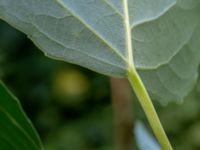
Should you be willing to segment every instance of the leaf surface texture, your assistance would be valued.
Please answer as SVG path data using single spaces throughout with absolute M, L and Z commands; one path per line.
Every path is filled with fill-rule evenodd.
M 126 77 L 128 68 L 134 61 L 134 66 L 140 74 L 144 83 L 154 99 L 157 99 L 164 104 L 172 100 L 182 100 L 193 87 L 197 77 L 197 70 L 200 58 L 200 16 L 200 4 L 198 0 L 192 0 L 190 1 L 184 0 L 112 0 L 47 0 L 43 1 L 39 0 L 0 0 L 0 18 L 1 18 L 24 33 L 48 56 L 57 59 L 80 65 L 100 73 L 111 76 Z M 123 4 L 127 1 L 127 7 Z M 129 17 L 126 16 L 127 10 Z

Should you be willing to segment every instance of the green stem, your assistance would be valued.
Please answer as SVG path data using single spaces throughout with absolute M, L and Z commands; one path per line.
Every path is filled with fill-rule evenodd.
M 173 150 L 173 149 L 166 135 L 158 117 L 156 112 L 149 95 L 140 77 L 135 69 L 131 69 L 128 74 L 128 78 L 134 91 L 135 91 L 136 95 L 137 96 L 140 103 L 146 115 L 152 129 L 155 135 L 163 150 Z

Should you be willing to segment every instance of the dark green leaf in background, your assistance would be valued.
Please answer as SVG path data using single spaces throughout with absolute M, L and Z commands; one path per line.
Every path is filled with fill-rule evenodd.
M 39 138 L 29 119 L 26 116 L 19 102 L 10 92 L 4 85 L 0 80 L 0 149 L 3 150 L 41 150 L 43 149 Z

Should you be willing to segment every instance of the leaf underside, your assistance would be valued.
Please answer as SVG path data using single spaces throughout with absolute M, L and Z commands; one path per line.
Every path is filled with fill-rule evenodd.
M 153 98 L 158 100 L 164 104 L 171 100 L 182 100 L 193 87 L 197 77 L 197 70 L 200 59 L 200 22 L 199 11 L 200 4 L 199 0 L 128 0 L 128 10 L 129 14 L 128 19 L 131 37 L 127 37 L 125 10 L 126 10 L 122 0 L 49 0 L 43 1 L 39 0 L 0 0 L 0 17 L 7 22 L 24 33 L 48 56 L 57 59 L 80 65 L 100 73 L 111 76 L 126 77 L 128 66 L 132 64 L 128 50 L 127 41 L 131 41 L 133 48 L 132 53 L 135 67 L 138 71 L 145 85 Z
M 1 81 L 0 82 L 0 149 L 3 150 L 41 150 L 43 149 L 39 138 L 28 118 L 27 118 L 20 105 L 18 101 L 7 89 Z

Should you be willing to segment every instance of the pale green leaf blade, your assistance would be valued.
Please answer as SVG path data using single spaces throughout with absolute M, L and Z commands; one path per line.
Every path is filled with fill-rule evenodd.
M 10 92 L 0 80 L 0 149 L 3 150 L 42 150 L 41 142 L 37 134 L 30 121 L 25 114 L 19 102 Z
M 96 1 L 92 0 L 47 0 L 43 1 L 39 0 L 0 0 L 0 17 L 23 32 L 27 34 L 30 39 L 48 56 L 83 66 L 106 75 L 122 77 L 126 77 L 128 68 L 133 61 L 129 58 L 133 57 L 135 67 L 139 72 L 148 90 L 154 98 L 159 100 L 163 103 L 173 100 L 182 100 L 192 88 L 197 77 L 197 67 L 199 64 L 199 35 L 200 21 L 199 0 L 193 0 L 189 1 L 185 0 L 128 0 L 128 5 L 129 15 L 127 20 L 125 13 L 127 10 L 124 5 L 124 1 L 120 0 L 100 0 Z M 127 41 L 132 41 L 133 49 L 130 54 L 128 47 Z M 127 36 L 127 24 L 132 30 L 130 34 L 132 38 Z
M 20 0 L 16 1 L 10 0 L 0 0 L 0 16 L 5 20 L 27 34 L 34 42 L 39 48 L 45 52 L 45 54 L 51 57 L 67 61 L 73 63 L 81 65 L 101 73 L 116 76 L 125 76 L 126 72 L 126 68 L 125 59 L 122 53 L 125 53 L 124 48 L 121 51 L 116 49 L 119 47 L 124 47 L 123 37 L 123 33 L 120 33 L 120 26 L 123 31 L 123 22 L 121 22 L 121 27 L 116 21 L 120 22 L 120 17 L 116 15 L 114 11 L 106 7 L 104 3 L 100 1 L 95 1 L 100 5 L 98 10 L 102 13 L 105 8 L 105 13 L 99 15 L 97 19 L 105 18 L 105 21 L 116 24 L 116 32 L 115 37 L 119 37 L 115 43 L 120 43 L 115 45 L 108 40 L 116 40 L 108 36 L 113 36 L 112 32 L 111 34 L 105 30 L 104 34 L 100 32 L 102 32 L 103 28 L 98 30 L 95 26 L 100 26 L 106 23 L 102 23 L 103 20 L 98 23 L 91 19 L 85 20 L 71 5 L 69 9 L 65 9 L 61 4 L 54 0 L 47 0 L 43 1 L 37 0 L 28 0 L 30 1 Z M 114 29 L 113 27 L 106 24 L 108 26 L 104 28 L 108 30 Z M 77 1 L 71 1 L 72 3 L 81 4 L 81 2 Z M 90 5 L 89 1 L 84 1 L 84 3 Z M 91 16 L 87 18 L 92 18 Z M 103 8 L 102 10 L 101 5 Z
M 176 5 L 176 0 L 141 0 L 131 0 L 133 1 L 129 1 L 130 19 L 131 25 L 132 27 L 138 25 L 138 24 L 142 24 L 149 21 L 155 20 L 160 17 L 164 14 L 172 7 L 175 5 Z
M 197 69 L 199 64 L 200 48 L 199 44 L 200 42 L 200 33 L 197 29 L 195 33 L 191 38 L 190 40 L 169 62 L 169 63 L 162 65 L 159 67 L 155 69 L 139 70 L 139 72 L 148 90 L 151 92 L 154 99 L 160 100 L 161 103 L 165 104 L 170 100 L 183 100 L 183 99 L 187 94 L 194 86 L 197 78 L 198 77 L 198 73 Z
M 135 62 L 137 68 L 147 88 L 150 92 L 154 99 L 160 100 L 161 103 L 165 104 L 169 101 L 180 101 L 184 99 L 184 98 L 193 87 L 198 75 L 197 69 L 200 61 L 200 31 L 199 33 L 200 25 L 200 17 L 199 19 L 200 12 L 198 8 L 191 7 L 191 6 L 187 0 L 187 6 L 189 6 L 193 9 L 186 9 L 182 7 L 184 1 L 180 1 L 175 3 L 170 9 L 161 16 L 151 21 L 145 22 L 139 25 L 136 25 L 134 34 L 136 38 L 132 40 L 135 44 Z M 193 3 L 195 0 L 189 1 Z

